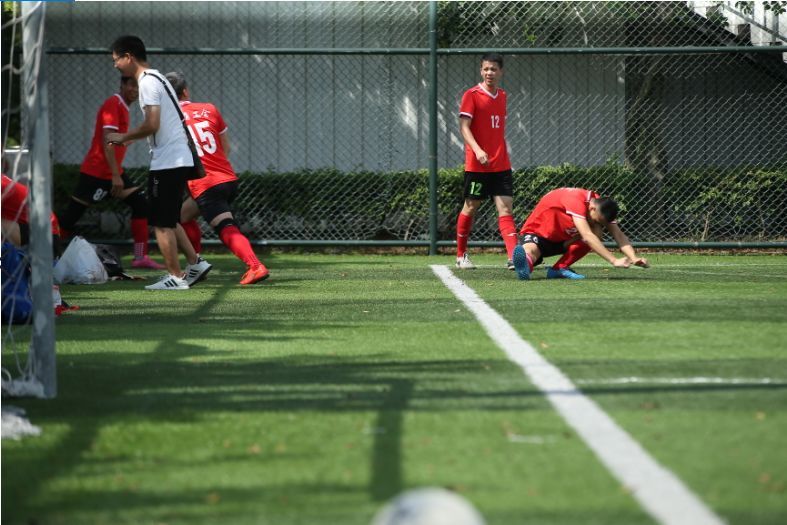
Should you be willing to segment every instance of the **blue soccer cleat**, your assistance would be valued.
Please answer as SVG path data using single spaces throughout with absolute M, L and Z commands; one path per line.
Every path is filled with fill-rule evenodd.
M 562 268 L 558 269 L 552 268 L 548 268 L 547 273 L 547 279 L 567 279 L 576 280 L 583 279 L 586 277 L 575 272 L 569 268 Z
M 517 245 L 514 250 L 512 258 L 515 270 L 519 280 L 530 280 L 530 270 L 524 248 L 522 245 Z

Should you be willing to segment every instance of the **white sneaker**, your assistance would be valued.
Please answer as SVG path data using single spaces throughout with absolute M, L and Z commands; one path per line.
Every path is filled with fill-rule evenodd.
M 205 279 L 208 273 L 213 266 L 199 256 L 197 262 L 192 265 L 187 265 L 185 269 L 184 279 L 189 286 L 192 286 Z
M 145 289 L 150 290 L 188 290 L 190 285 L 183 279 L 170 274 L 166 274 L 157 282 L 151 285 L 145 286 Z
M 457 257 L 455 267 L 461 269 L 475 269 L 476 267 L 469 258 L 466 252 L 462 257 Z

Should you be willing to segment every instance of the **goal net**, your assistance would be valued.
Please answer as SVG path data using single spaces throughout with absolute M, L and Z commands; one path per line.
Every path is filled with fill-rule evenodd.
M 54 315 L 53 259 L 51 178 L 46 76 L 43 67 L 45 2 L 2 2 L 2 127 L 3 151 L 2 229 L 2 396 L 53 398 L 56 394 Z

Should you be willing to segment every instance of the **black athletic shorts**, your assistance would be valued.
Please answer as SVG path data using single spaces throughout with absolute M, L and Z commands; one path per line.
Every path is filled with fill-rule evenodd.
M 187 176 L 194 170 L 192 166 L 161 170 L 151 170 L 149 174 L 147 191 L 149 208 L 148 213 L 148 221 L 150 225 L 165 228 L 174 228 L 179 223 L 181 206 L 186 185 Z
M 112 180 L 101 179 L 81 172 L 79 178 L 76 188 L 73 193 L 73 196 L 82 201 L 92 204 L 98 203 L 110 195 L 112 184 Z M 124 189 L 132 188 L 139 185 L 130 179 L 125 172 L 121 175 Z
M 520 244 L 531 243 L 538 245 L 541 255 L 538 260 L 534 262 L 534 267 L 542 263 L 544 258 L 552 256 L 566 253 L 567 249 L 563 241 L 556 242 L 536 235 L 537 234 L 527 233 L 520 237 Z
M 226 212 L 231 212 L 230 205 L 235 198 L 237 194 L 239 183 L 238 179 L 218 184 L 206 190 L 197 197 L 196 202 L 204 219 L 209 223 L 217 216 Z
M 499 172 L 464 172 L 464 195 L 465 199 L 479 200 L 496 196 L 513 196 L 512 170 L 506 170 Z

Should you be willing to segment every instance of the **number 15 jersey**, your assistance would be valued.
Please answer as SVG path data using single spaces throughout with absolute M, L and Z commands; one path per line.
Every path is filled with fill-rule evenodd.
M 478 84 L 464 92 L 460 106 L 460 118 L 471 118 L 470 130 L 479 146 L 487 153 L 490 162 L 485 166 L 479 163 L 471 147 L 465 143 L 465 171 L 472 172 L 499 172 L 511 169 L 507 146 L 505 139 L 505 123 L 507 112 L 507 99 L 506 92 L 499 87 L 494 95 L 488 92 L 482 85 Z
M 237 180 L 237 177 L 232 166 L 227 158 L 220 139 L 220 135 L 226 132 L 228 128 L 218 110 L 213 104 L 182 101 L 181 107 L 190 131 L 206 173 L 204 178 L 187 181 L 191 195 L 195 199 L 206 190 L 221 183 Z

